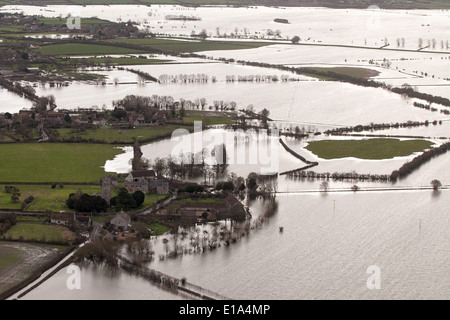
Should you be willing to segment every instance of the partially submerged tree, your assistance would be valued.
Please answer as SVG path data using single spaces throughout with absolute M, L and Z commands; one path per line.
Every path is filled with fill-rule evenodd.
M 431 185 L 432 185 L 434 191 L 437 191 L 442 185 L 442 184 L 439 180 L 435 179 L 431 181 Z
M 320 184 L 320 190 L 324 192 L 327 192 L 329 188 L 329 186 L 328 182 L 324 181 Z
M 291 40 L 292 43 L 298 43 L 300 41 L 300 37 L 298 36 L 294 36 Z

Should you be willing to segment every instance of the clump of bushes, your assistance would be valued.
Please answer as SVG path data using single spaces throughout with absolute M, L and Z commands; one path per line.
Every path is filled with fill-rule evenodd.
M 68 199 L 66 200 L 66 204 L 68 208 L 76 210 L 82 212 L 103 212 L 107 211 L 108 207 L 106 200 L 99 196 L 93 196 L 83 193 L 80 190 L 76 193 L 70 194 Z
M 0 213 L 0 234 L 3 234 L 7 231 L 14 225 L 16 224 L 17 220 L 16 221 L 16 216 L 12 213 Z

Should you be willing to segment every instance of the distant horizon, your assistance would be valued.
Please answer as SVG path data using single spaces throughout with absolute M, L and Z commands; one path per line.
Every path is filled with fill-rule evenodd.
M 35 6 L 58 5 L 128 5 L 177 5 L 189 7 L 210 6 L 232 6 L 230 7 L 249 6 L 292 7 L 321 7 L 341 9 L 366 9 L 373 5 L 383 9 L 413 10 L 413 9 L 436 10 L 450 9 L 450 2 L 442 0 L 429 1 L 418 0 L 413 3 L 406 0 L 399 0 L 395 2 L 384 0 L 377 2 L 372 1 L 368 5 L 365 1 L 359 0 L 354 1 L 346 0 L 339 1 L 331 0 L 211 0 L 213 1 L 205 0 L 115 0 L 111 1 L 103 0 L 98 1 L 88 0 L 40 0 L 36 1 L 28 0 L 0 0 L 0 6 L 13 5 L 31 5 Z

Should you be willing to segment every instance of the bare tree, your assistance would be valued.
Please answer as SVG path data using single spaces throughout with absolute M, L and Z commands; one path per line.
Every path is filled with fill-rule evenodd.
M 320 185 L 320 190 L 324 192 L 327 192 L 329 188 L 329 183 L 325 181 L 323 181 Z

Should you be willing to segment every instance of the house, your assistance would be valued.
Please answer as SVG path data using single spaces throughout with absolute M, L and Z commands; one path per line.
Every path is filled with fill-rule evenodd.
M 143 170 L 141 171 L 134 171 L 129 174 L 126 178 L 125 181 L 132 182 L 147 181 L 154 180 L 157 178 L 156 174 L 154 170 Z
M 135 120 L 134 124 L 137 125 L 144 125 L 146 123 L 145 118 L 143 115 L 139 115 Z
M 73 219 L 75 228 L 83 229 L 87 229 L 91 227 L 92 225 L 92 221 L 91 216 L 82 214 L 75 214 L 74 212 Z
M 40 72 L 40 68 L 38 67 L 29 67 L 25 69 L 27 70 L 25 71 L 30 72 Z
M 101 126 L 106 126 L 108 125 L 108 121 L 105 119 L 101 119 L 99 120 L 94 120 L 93 123 L 94 125 Z
M 240 201 L 232 194 L 228 194 L 225 198 L 221 198 L 221 201 L 217 202 L 186 202 L 181 204 L 178 212 L 181 218 L 194 218 L 213 221 L 216 220 L 232 219 L 237 220 L 244 220 L 246 216 L 246 212 L 244 207 Z
M 156 183 L 156 193 L 159 195 L 164 195 L 169 194 L 169 181 L 165 180 L 157 180 Z
M 102 225 L 97 223 L 94 223 L 92 230 L 90 234 L 90 238 L 92 241 L 99 240 L 112 240 L 113 238 L 113 236 L 108 230 L 104 229 Z
M 156 175 L 155 171 L 151 170 L 143 170 L 141 171 L 134 171 L 129 174 L 125 179 L 124 185 L 129 193 L 133 193 L 139 191 L 143 192 L 144 194 L 148 194 L 152 188 L 151 183 L 156 183 Z M 153 187 L 156 188 L 156 185 Z
M 129 215 L 122 211 L 121 211 L 110 221 L 110 225 L 114 227 L 114 229 L 118 230 L 125 231 L 129 228 L 131 221 L 131 219 Z
M 73 223 L 73 216 L 70 214 L 60 212 L 62 213 L 55 213 L 51 214 L 50 219 L 50 223 L 56 225 L 60 225 L 68 227 L 72 225 Z
M 164 112 L 158 111 L 152 118 L 152 122 L 155 123 L 161 124 L 165 124 L 166 116 Z
M 48 112 L 45 120 L 47 125 L 51 127 L 56 127 L 61 126 L 64 122 L 64 118 L 65 114 L 60 112 Z
M 133 193 L 137 191 L 140 191 L 146 194 L 150 193 L 150 184 L 148 181 L 144 180 L 139 180 L 141 181 L 125 181 L 124 185 L 126 189 L 129 193 Z

